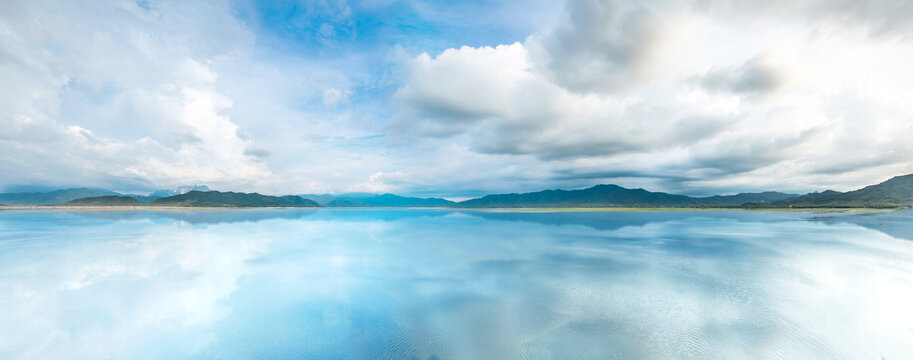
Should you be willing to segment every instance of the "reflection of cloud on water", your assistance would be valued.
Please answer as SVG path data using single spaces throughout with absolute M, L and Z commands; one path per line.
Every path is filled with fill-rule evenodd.
M 913 338 L 904 331 L 913 320 L 905 302 L 913 301 L 911 270 L 909 245 L 853 226 L 837 226 L 802 222 L 750 223 L 689 220 L 654 223 L 603 232 L 603 248 L 566 248 L 556 253 L 542 253 L 533 258 L 525 258 L 523 252 L 508 254 L 509 259 L 478 261 L 471 285 L 448 285 L 440 297 L 457 292 L 465 303 L 455 309 L 430 309 L 427 314 L 409 313 L 413 318 L 441 318 L 441 324 L 453 324 L 468 318 L 488 336 L 499 338 L 498 347 L 473 353 L 474 336 L 450 337 L 454 358 L 472 358 L 487 354 L 522 356 L 515 351 L 522 348 L 544 357 L 571 358 L 609 357 L 670 358 L 714 356 L 740 358 L 791 356 L 825 358 L 887 356 L 904 356 L 913 345 Z M 492 283 L 503 292 L 489 295 L 485 289 L 471 289 L 481 283 Z M 845 285 L 832 284 L 833 279 L 847 278 L 840 268 L 852 268 L 853 275 Z M 550 229 L 556 240 L 574 232 L 572 228 Z M 890 253 L 907 254 L 901 262 L 882 255 Z M 549 248 L 545 244 L 531 243 L 529 249 Z M 821 289 L 840 289 L 837 293 L 821 294 Z M 893 261 L 889 269 L 880 268 L 884 261 Z M 589 256 L 581 256 L 575 251 L 591 251 Z M 546 231 L 529 226 L 526 232 Z M 611 243 L 617 236 L 626 239 L 620 243 Z M 641 232 L 641 242 L 632 241 Z M 894 318 L 878 316 L 889 312 Z M 849 329 L 839 323 L 856 325 Z
M 318 209 L 270 208 L 261 209 L 251 208 L 249 209 L 207 209 L 195 210 L 191 209 L 171 210 L 147 210 L 125 211 L 76 211 L 68 213 L 74 216 L 105 220 L 119 220 L 144 219 L 179 220 L 193 225 L 250 222 L 255 222 L 273 219 L 284 219 L 289 220 L 300 219 L 315 214 Z
M 204 348 L 214 339 L 211 328 L 215 322 L 231 314 L 231 309 L 219 303 L 237 288 L 237 280 L 246 273 L 245 261 L 265 252 L 270 239 L 259 236 L 260 228 L 233 228 L 230 233 L 200 231 L 180 226 L 153 226 L 143 221 L 116 222 L 104 228 L 68 229 L 64 237 L 49 247 L 37 245 L 4 250 L 1 271 L 5 290 L 0 291 L 0 307 L 5 309 L 0 322 L 0 354 L 6 351 L 28 358 L 116 358 L 142 352 L 146 348 L 156 354 L 166 351 L 178 356 Z M 142 227 L 147 233 L 140 238 L 118 237 L 120 230 Z M 160 348 L 158 342 L 166 339 L 168 346 Z
M 709 213 L 595 213 L 562 215 L 550 220 L 540 214 L 511 214 L 506 220 L 463 212 L 411 210 L 318 211 L 306 217 L 272 217 L 253 222 L 216 222 L 203 226 L 168 218 L 89 219 L 94 226 L 61 226 L 63 233 L 36 232 L 35 246 L 25 241 L 0 243 L 0 307 L 14 310 L 0 315 L 0 356 L 94 358 L 100 357 L 231 358 L 413 358 L 421 359 L 528 358 L 774 358 L 779 357 L 852 358 L 905 356 L 913 345 L 913 314 L 907 305 L 913 301 L 913 245 L 848 223 L 807 222 L 804 215 L 764 214 L 764 222 Z M 14 231 L 6 221 L 0 217 L 0 231 Z
M 571 212 L 533 211 L 529 212 L 519 211 L 484 210 L 461 210 L 466 214 L 490 220 L 518 223 L 533 223 L 547 225 L 582 225 L 598 230 L 615 230 L 626 227 L 641 226 L 652 223 L 690 219 L 726 219 L 749 222 L 768 222 L 793 221 L 814 216 L 809 213 L 794 213 L 771 211 L 766 212 L 756 211 L 680 211 L 676 210 L 664 211 L 613 211 Z
M 64 217 L 76 217 L 99 220 L 103 223 L 114 220 L 133 220 L 146 219 L 162 221 L 178 220 L 193 225 L 207 225 L 227 223 L 254 222 L 276 219 L 292 220 L 308 218 L 314 220 L 325 220 L 355 222 L 373 222 L 377 221 L 390 222 L 413 218 L 434 218 L 457 214 L 453 210 L 443 209 L 376 208 L 255 208 L 233 209 L 196 209 L 168 210 L 102 211 L 76 211 L 54 214 Z M 79 227 L 86 224 L 80 222 Z

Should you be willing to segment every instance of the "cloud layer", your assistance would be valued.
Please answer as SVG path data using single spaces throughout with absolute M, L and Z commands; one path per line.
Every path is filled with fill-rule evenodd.
M 450 49 L 436 55 L 421 54 L 412 60 L 409 80 L 395 95 L 403 107 L 391 124 L 391 132 L 406 138 L 441 138 L 466 144 L 472 151 L 485 154 L 531 155 L 538 160 L 530 166 L 544 166 L 567 178 L 601 179 L 640 177 L 663 180 L 667 187 L 791 187 L 842 186 L 866 178 L 873 180 L 913 170 L 913 148 L 904 140 L 913 134 L 913 71 L 905 62 L 913 58 L 910 27 L 890 14 L 874 13 L 874 9 L 811 2 L 800 6 L 785 2 L 760 5 L 738 2 L 681 2 L 570 1 L 566 22 L 516 43 L 496 46 Z M 905 2 L 885 3 L 884 9 L 910 8 Z M 783 186 L 782 178 L 791 178 L 790 186 Z
M 218 87 L 219 76 L 213 64 L 223 57 L 239 56 L 252 42 L 252 34 L 232 18 L 229 7 L 214 5 L 197 6 L 165 2 L 145 5 L 131 2 L 77 4 L 61 3 L 48 6 L 31 2 L 6 2 L 2 12 L 4 61 L 0 65 L 6 85 L 1 89 L 0 150 L 7 155 L 0 161 L 6 182 L 42 181 L 113 186 L 132 183 L 149 186 L 193 182 L 225 183 L 229 179 L 241 183 L 252 183 L 270 175 L 270 171 L 249 154 L 254 144 L 225 112 L 233 103 Z
M 586 186 L 601 182 L 696 194 L 766 189 L 799 191 L 828 188 L 847 189 L 913 171 L 913 70 L 913 5 L 905 1 L 695 1 L 691 2 L 570 0 L 566 3 L 537 1 L 527 9 L 486 3 L 455 4 L 415 1 L 374 3 L 337 1 L 290 8 L 241 1 L 204 3 L 109 1 L 84 4 L 11 1 L 0 6 L 0 153 L 0 184 L 85 185 L 139 191 L 201 182 L 223 189 L 276 193 L 390 191 L 421 195 L 468 196 L 488 192 Z M 464 27 L 454 14 L 474 19 Z M 563 5 L 562 16 L 547 15 Z

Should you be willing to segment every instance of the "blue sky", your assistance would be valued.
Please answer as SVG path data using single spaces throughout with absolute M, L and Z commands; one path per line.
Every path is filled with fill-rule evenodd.
M 382 52 L 393 46 L 400 46 L 411 52 L 439 52 L 451 47 L 495 45 L 522 41 L 530 34 L 538 30 L 538 24 L 562 10 L 558 2 L 531 1 L 523 4 L 500 1 L 375 1 L 353 2 L 317 1 L 305 2 L 295 1 L 253 2 L 236 2 L 237 17 L 252 26 L 264 38 L 264 45 L 282 48 L 306 57 L 330 57 L 353 53 Z M 504 20 L 516 11 L 524 11 L 526 19 Z
M 804 191 L 832 188 L 843 191 L 913 171 L 913 77 L 913 4 L 900 0 L 881 0 L 865 3 L 821 1 L 628 1 L 624 0 L 446 1 L 145 1 L 37 2 L 13 0 L 0 4 L 0 148 L 0 185 L 91 186 L 134 192 L 202 183 L 218 189 L 270 193 L 390 192 L 427 196 L 464 197 L 495 192 L 584 187 L 604 183 L 699 195 L 763 190 Z

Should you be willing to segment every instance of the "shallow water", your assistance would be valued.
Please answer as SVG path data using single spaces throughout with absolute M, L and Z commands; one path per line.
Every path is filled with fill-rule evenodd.
M 528 213 L 434 210 L 271 210 L 44 212 L 0 212 L 0 359 L 505 359 L 706 358 L 913 359 L 913 211 L 879 214 L 829 214 L 740 211 Z

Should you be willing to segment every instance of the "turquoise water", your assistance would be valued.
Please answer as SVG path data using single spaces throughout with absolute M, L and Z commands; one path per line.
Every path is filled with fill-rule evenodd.
M 435 210 L 266 210 L 47 212 L 0 212 L 0 359 L 14 359 L 673 359 L 686 358 L 913 359 L 913 213 L 906 211 L 883 214 L 826 214 L 770 212 L 641 212 L 523 213 Z

